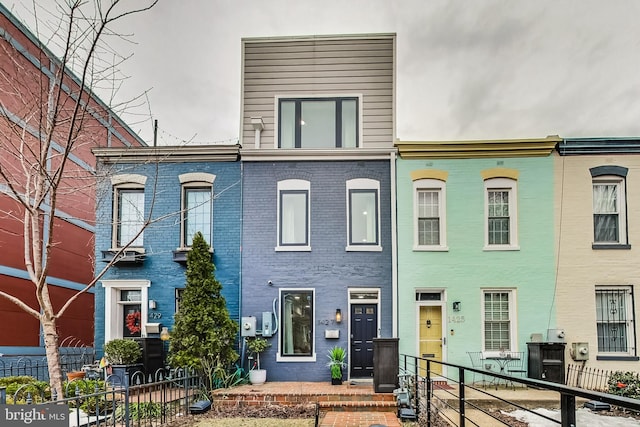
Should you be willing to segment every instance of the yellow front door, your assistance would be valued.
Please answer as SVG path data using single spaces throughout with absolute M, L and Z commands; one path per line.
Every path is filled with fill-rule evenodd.
M 434 359 L 438 361 L 442 361 L 442 315 L 440 306 L 421 306 L 419 317 L 419 348 L 420 356 L 424 358 Z M 442 365 L 438 364 L 431 364 L 432 374 L 442 374 Z M 421 372 L 426 374 L 426 362 L 421 367 Z

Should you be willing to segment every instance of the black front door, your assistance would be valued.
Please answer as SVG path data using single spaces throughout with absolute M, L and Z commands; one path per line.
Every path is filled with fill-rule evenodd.
M 350 378 L 373 377 L 373 338 L 377 337 L 377 305 L 373 304 L 353 304 L 351 307 L 351 351 Z

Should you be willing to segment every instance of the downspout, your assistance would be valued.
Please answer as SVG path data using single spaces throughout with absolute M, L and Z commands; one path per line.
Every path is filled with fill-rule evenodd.
M 264 124 L 262 118 L 263 117 L 252 117 L 251 119 L 251 123 L 255 132 L 255 148 L 259 150 L 261 143 L 261 132 L 264 128 Z
M 391 196 L 391 208 L 392 256 L 392 338 L 398 338 L 398 330 L 397 328 L 398 322 L 397 318 L 398 314 L 398 302 L 397 263 L 397 228 L 396 195 L 396 184 L 397 180 L 396 173 L 396 152 L 392 151 L 390 155 L 390 160 Z

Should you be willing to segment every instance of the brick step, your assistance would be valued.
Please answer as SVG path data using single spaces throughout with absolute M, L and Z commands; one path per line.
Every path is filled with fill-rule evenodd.
M 396 401 L 381 401 L 361 400 L 357 401 L 329 400 L 327 401 L 322 401 L 318 402 L 320 411 L 324 413 L 331 411 L 341 411 L 358 412 L 362 411 L 367 412 L 396 412 Z

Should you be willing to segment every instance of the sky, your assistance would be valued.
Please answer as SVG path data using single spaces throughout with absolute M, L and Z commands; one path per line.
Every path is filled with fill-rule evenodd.
M 376 33 L 396 33 L 396 138 L 407 141 L 522 138 L 536 138 L 554 134 L 563 137 L 611 137 L 640 136 L 640 2 L 633 0 L 604 1 L 585 0 L 337 0 L 162 0 L 150 11 L 122 20 L 117 30 L 127 34 L 135 44 L 114 42 L 114 48 L 130 58 L 118 67 L 127 76 L 115 99 L 122 100 L 143 94 L 149 105 L 139 105 L 121 116 L 151 145 L 153 138 L 153 120 L 158 120 L 158 144 L 207 143 L 235 140 L 239 134 L 240 100 L 241 38 L 254 37 Z M 30 0 L 0 0 L 29 26 L 31 15 L 23 3 L 30 4 Z M 55 0 L 37 0 L 44 8 Z

